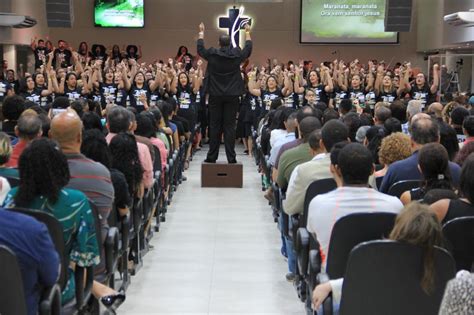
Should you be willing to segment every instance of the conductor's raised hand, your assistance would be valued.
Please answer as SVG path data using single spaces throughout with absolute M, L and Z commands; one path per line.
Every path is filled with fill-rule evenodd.
M 205 30 L 205 28 L 204 23 L 201 22 L 199 26 L 199 30 L 200 32 L 204 32 Z
M 244 27 L 245 27 L 245 32 L 250 32 L 251 27 L 250 26 L 249 22 L 247 22 Z

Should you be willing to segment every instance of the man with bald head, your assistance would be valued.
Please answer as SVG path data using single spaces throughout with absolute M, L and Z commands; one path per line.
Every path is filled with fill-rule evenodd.
M 57 141 L 62 151 L 67 157 L 71 177 L 67 187 L 79 190 L 86 194 L 89 200 L 93 202 L 98 208 L 102 217 L 101 226 L 107 228 L 107 219 L 112 207 L 114 199 L 114 191 L 109 170 L 104 165 L 87 158 L 81 154 L 82 134 L 82 121 L 74 110 L 68 108 L 68 110 L 55 116 L 51 122 L 51 127 L 49 133 L 49 137 Z
M 424 113 L 418 113 L 412 117 L 410 125 L 411 146 L 413 154 L 406 159 L 392 163 L 389 167 L 385 176 L 384 176 L 380 191 L 384 193 L 388 193 L 390 187 L 397 182 L 404 180 L 421 180 L 422 176 L 418 167 L 418 152 L 423 145 L 434 142 L 439 143 L 440 139 L 439 123 L 428 115 Z M 460 174 L 460 168 L 456 163 L 449 162 L 449 164 L 451 175 L 454 185 L 458 185 Z

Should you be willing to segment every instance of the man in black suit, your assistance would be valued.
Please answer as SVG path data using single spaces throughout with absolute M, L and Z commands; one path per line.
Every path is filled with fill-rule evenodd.
M 231 45 L 231 40 L 229 35 L 223 35 L 219 37 L 219 48 L 212 48 L 206 49 L 204 46 L 204 25 L 202 22 L 199 27 L 199 38 L 197 42 L 197 52 L 204 59 L 208 61 L 207 70 L 205 81 L 207 86 L 207 92 L 209 95 L 209 121 L 210 149 L 207 155 L 205 162 L 210 163 L 215 163 L 218 158 L 221 134 L 224 132 L 224 140 L 227 159 L 229 163 L 236 163 L 236 156 L 234 148 L 235 144 L 235 128 L 236 116 L 239 105 L 239 97 L 244 93 L 244 82 L 240 68 L 241 63 L 251 56 L 252 48 L 252 43 L 250 35 L 250 27 L 247 23 L 245 27 L 246 41 L 245 46 L 242 50 L 238 47 L 234 48 Z

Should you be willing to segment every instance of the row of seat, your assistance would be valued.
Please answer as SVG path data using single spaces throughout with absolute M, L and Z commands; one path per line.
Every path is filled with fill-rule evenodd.
M 135 198 L 127 216 L 121 218 L 115 204 L 108 218 L 109 228 L 104 242 L 100 241 L 101 230 L 100 221 L 100 216 L 97 206 L 89 200 L 95 220 L 96 233 L 100 252 L 105 254 L 105 272 L 95 279 L 116 290 L 126 291 L 131 282 L 131 276 L 135 275 L 143 265 L 143 259 L 150 249 L 149 243 L 155 232 L 159 232 L 161 224 L 166 221 L 167 208 L 171 203 L 178 186 L 186 179 L 183 175 L 185 158 L 188 147 L 193 144 L 186 140 L 169 156 L 166 167 L 162 169 L 160 152 L 155 146 L 154 175 L 154 182 L 152 187 L 146 190 L 143 198 Z M 90 267 L 85 268 L 76 265 L 74 273 L 75 281 L 75 300 L 61 307 L 61 293 L 67 282 L 67 269 L 69 263 L 61 225 L 56 218 L 45 212 L 29 209 L 13 208 L 9 211 L 16 211 L 32 216 L 46 225 L 61 260 L 61 268 L 59 280 L 53 287 L 45 289 L 40 302 L 39 315 L 80 314 L 99 314 L 100 309 L 98 301 L 92 297 L 91 290 L 94 279 L 94 268 Z M 26 307 L 22 287 L 21 274 L 14 271 L 19 270 L 18 263 L 12 251 L 2 246 L 0 252 L 0 306 L 0 314 L 26 314 Z M 7 178 L 12 186 L 18 185 L 19 178 Z M 131 259 L 133 267 L 128 263 Z
M 422 252 L 408 245 L 386 240 L 394 225 L 396 215 L 388 213 L 355 213 L 342 218 L 336 222 L 331 234 L 329 251 L 327 257 L 325 272 L 322 272 L 322 259 L 318 240 L 306 229 L 309 204 L 315 196 L 328 192 L 336 188 L 336 182 L 332 179 L 318 180 L 309 185 L 305 197 L 303 214 L 289 217 L 283 210 L 283 201 L 286 195 L 271 178 L 272 168 L 269 162 L 269 157 L 264 155 L 257 141 L 257 133 L 253 131 L 255 161 L 266 180 L 262 180 L 262 190 L 266 190 L 265 182 L 272 186 L 274 197 L 270 204 L 275 222 L 281 217 L 281 233 L 293 242 L 296 259 L 296 276 L 294 284 L 299 299 L 304 302 L 307 314 L 319 314 L 312 308 L 311 301 L 312 291 L 317 285 L 333 279 L 344 278 L 344 282 L 340 314 L 378 314 L 383 309 L 385 314 L 435 314 L 438 310 L 446 282 L 454 277 L 456 270 L 473 270 L 474 248 L 474 217 L 457 218 L 443 225 L 443 232 L 448 242 L 449 252 L 440 248 L 436 249 L 436 266 L 437 284 L 433 294 L 428 296 L 420 290 L 419 281 L 422 271 L 415 265 L 420 263 Z M 402 181 L 394 184 L 389 191 L 390 195 L 398 197 L 405 191 L 419 186 L 419 181 Z M 332 301 L 329 297 L 323 304 L 322 314 L 332 314 Z M 384 292 L 379 289 L 388 285 L 391 287 Z M 418 274 L 413 274 L 413 270 L 419 270 Z

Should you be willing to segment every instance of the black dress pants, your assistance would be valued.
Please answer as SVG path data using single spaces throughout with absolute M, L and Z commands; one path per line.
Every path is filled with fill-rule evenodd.
M 210 161 L 215 162 L 218 158 L 221 137 L 222 131 L 224 134 L 224 143 L 228 162 L 236 162 L 235 143 L 235 130 L 236 116 L 239 105 L 239 96 L 214 96 L 210 95 L 208 107 L 209 109 L 209 127 L 210 149 L 207 155 L 207 160 Z

